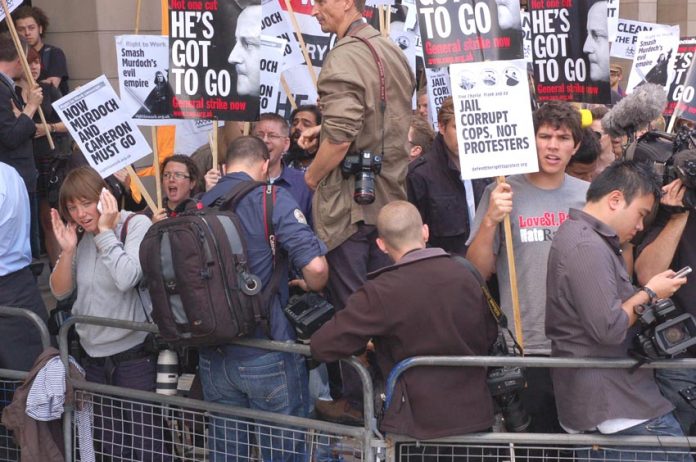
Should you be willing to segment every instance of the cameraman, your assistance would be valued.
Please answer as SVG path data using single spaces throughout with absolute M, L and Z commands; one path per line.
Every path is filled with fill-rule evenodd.
M 423 355 L 487 355 L 490 346 L 496 338 L 497 326 L 489 310 L 480 286 L 471 271 L 440 248 L 426 248 L 428 229 L 414 205 L 404 201 L 395 201 L 383 207 L 377 219 L 378 235 L 377 244 L 396 264 L 371 274 L 368 281 L 348 299 L 347 305 L 311 337 L 311 350 L 313 357 L 321 361 L 335 361 L 364 350 L 370 338 L 374 343 L 375 354 L 383 376 L 387 377 L 394 366 L 403 359 Z M 486 382 L 486 370 L 482 367 L 417 367 L 406 372 L 397 383 L 391 402 L 380 425 L 382 430 L 421 439 L 430 439 L 490 429 L 493 422 L 493 406 Z
M 626 269 L 621 250 L 622 245 L 643 229 L 643 220 L 649 215 L 661 191 L 649 166 L 631 161 L 617 161 L 605 169 L 591 184 L 587 192 L 587 202 L 582 210 L 570 209 L 570 218 L 560 226 L 551 246 L 548 265 L 546 305 L 546 332 L 552 346 L 552 356 L 571 358 L 627 358 L 634 331 L 632 327 L 638 318 L 635 310 L 640 305 L 671 296 L 686 282 L 686 278 L 674 278 L 674 272 L 670 270 L 656 274 L 642 287 L 636 290 Z M 604 434 L 682 436 L 683 432 L 671 412 L 673 407 L 660 393 L 651 370 L 568 368 L 554 368 L 552 375 L 560 424 L 570 433 L 597 432 Z M 664 454 L 666 460 L 682 460 L 681 456 Z M 606 458 L 618 455 L 607 449 Z M 624 453 L 624 461 L 633 459 Z M 642 454 L 633 454 L 638 461 Z M 650 451 L 662 451 L 655 447 Z
M 657 216 L 654 222 L 647 230 L 643 239 L 637 246 L 637 257 L 635 261 L 635 269 L 638 282 L 642 284 L 658 273 L 670 269 L 677 271 L 686 265 L 696 267 L 696 216 L 692 215 L 689 210 L 682 205 L 686 189 L 680 180 L 678 179 L 663 187 L 663 194 Z M 696 409 L 691 401 L 685 398 L 685 394 L 696 393 L 696 369 L 657 369 L 654 374 L 664 396 L 676 406 L 675 414 L 685 433 L 696 436 Z M 696 315 L 696 286 L 693 282 L 686 285 L 671 298 L 678 310 Z M 686 358 L 694 355 L 686 353 Z
M 331 269 L 328 287 L 331 300 L 337 310 L 342 309 L 348 297 L 364 283 L 366 274 L 390 263 L 375 245 L 377 214 L 382 206 L 392 201 L 406 198 L 405 182 L 408 160 L 405 143 L 409 126 L 405 118 L 411 111 L 411 101 L 415 86 L 415 79 L 404 54 L 394 42 L 363 21 L 362 14 L 366 0 L 321 0 L 313 3 L 312 14 L 320 24 L 323 32 L 335 33 L 338 40 L 325 59 L 317 83 L 322 119 L 318 149 L 315 158 L 306 171 L 305 180 L 310 189 L 316 190 L 313 199 L 313 224 L 318 237 L 326 243 L 329 250 L 327 257 Z M 360 155 L 369 152 L 382 157 L 381 172 L 370 169 L 374 177 L 374 203 L 362 205 L 353 199 L 357 184 L 355 175 L 344 176 L 341 167 L 346 155 Z M 317 413 L 327 420 L 358 423 L 362 420 L 360 409 L 362 388 L 358 378 L 349 374 L 343 377 L 343 401 L 317 403 Z M 301 139 L 310 139 L 319 133 L 316 127 L 304 131 Z

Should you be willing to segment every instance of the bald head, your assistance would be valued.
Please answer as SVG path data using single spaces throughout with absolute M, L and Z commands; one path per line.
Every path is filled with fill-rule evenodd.
M 423 232 L 423 223 L 420 214 L 414 205 L 405 201 L 393 201 L 384 206 L 380 211 L 377 221 L 377 225 L 379 237 L 390 247 L 398 251 L 405 251 L 425 247 L 425 240 Z

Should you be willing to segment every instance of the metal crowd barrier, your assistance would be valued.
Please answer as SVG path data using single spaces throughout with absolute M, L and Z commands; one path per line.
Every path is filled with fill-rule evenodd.
M 387 451 L 387 461 L 467 461 L 496 462 L 521 460 L 528 461 L 550 460 L 563 462 L 593 460 L 609 462 L 644 460 L 652 461 L 675 460 L 692 462 L 696 453 L 692 448 L 696 448 L 696 437 L 636 436 L 589 434 L 546 434 L 501 432 L 460 435 L 428 441 L 420 441 L 401 435 L 388 435 L 386 439 Z M 385 394 L 385 408 L 390 404 L 397 381 L 404 372 L 414 367 L 432 366 L 455 367 L 489 367 L 510 366 L 528 367 L 619 368 L 631 368 L 636 366 L 636 360 L 630 359 L 563 358 L 496 356 L 477 356 L 461 357 L 439 356 L 422 356 L 404 359 L 393 368 L 387 379 Z M 646 368 L 696 368 L 696 359 L 657 360 L 640 366 Z M 664 448 L 658 451 L 647 450 L 645 447 Z
M 28 371 L 21 371 L 5 369 L 0 369 L 0 412 L 12 401 L 16 388 L 21 384 L 28 374 Z M 24 317 L 30 320 L 36 327 L 39 332 L 43 349 L 47 348 L 50 344 L 50 336 L 47 327 L 41 318 L 33 312 L 27 309 L 17 308 L 5 306 L 0 306 L 0 317 Z M 12 436 L 4 426 L 0 425 L 0 461 L 18 461 L 20 457 L 20 451 L 15 444 Z
M 77 430 L 81 422 L 75 407 L 92 412 L 91 439 L 98 460 L 116 447 L 130 455 L 120 456 L 127 460 L 140 451 L 145 460 L 169 460 L 196 461 L 211 460 L 208 449 L 212 426 L 222 427 L 240 437 L 251 435 L 252 440 L 244 447 L 249 457 L 240 457 L 234 460 L 271 460 L 354 461 L 375 460 L 375 451 L 385 448 L 376 427 L 372 384 L 369 373 L 356 358 L 346 361 L 357 370 L 363 383 L 365 425 L 361 427 L 346 426 L 308 418 L 303 418 L 196 400 L 76 380 L 71 381 L 75 391 L 74 407 L 66 405 L 64 419 L 64 435 L 67 460 L 84 460 L 79 450 L 81 436 Z M 68 330 L 72 325 L 80 323 L 157 333 L 157 327 L 152 324 L 82 316 L 73 316 L 64 323 L 59 334 L 59 347 L 64 364 L 68 361 Z M 297 344 L 253 339 L 244 339 L 234 343 L 268 350 L 309 355 L 309 347 Z M 135 434 L 133 429 L 140 429 L 142 434 Z

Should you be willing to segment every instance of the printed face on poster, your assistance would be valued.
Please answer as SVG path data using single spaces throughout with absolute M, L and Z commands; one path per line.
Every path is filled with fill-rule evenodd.
M 168 37 L 164 36 L 142 35 L 124 35 L 115 37 L 119 82 L 119 91 L 123 108 L 132 115 L 134 122 L 138 125 L 165 125 L 171 123 L 173 91 L 168 81 L 169 47 Z
M 679 26 L 674 26 L 667 31 L 661 30 L 643 31 L 638 34 L 636 53 L 627 85 L 627 93 L 631 93 L 635 88 L 646 83 L 653 83 L 661 86 L 668 90 L 668 84 L 673 80 L 674 72 L 674 63 L 679 44 Z
M 258 118 L 260 86 L 260 37 L 262 12 L 259 1 L 251 2 L 242 9 L 235 0 L 219 0 L 208 2 L 188 2 L 184 0 L 171 0 L 169 12 L 170 32 L 170 83 L 174 91 L 172 110 L 174 118 L 185 118 L 250 121 Z
M 130 113 L 124 109 L 114 90 L 103 75 L 53 103 L 53 107 L 82 151 L 89 164 L 104 178 L 153 152 L 138 128 L 133 122 Z
M 667 97 L 668 103 L 664 113 L 666 115 L 671 115 L 674 111 L 676 104 L 683 98 L 689 100 L 693 99 L 695 88 L 687 84 L 687 74 L 692 65 L 696 51 L 696 38 L 692 37 L 681 38 L 679 45 L 674 64 L 674 76 L 670 85 Z
M 431 0 L 417 0 L 420 30 L 426 67 L 441 67 L 456 63 L 496 60 L 519 59 L 523 58 L 522 42 L 523 36 L 519 0 L 475 0 L 467 2 L 456 0 L 437 1 Z
M 511 61 L 496 61 L 481 63 L 458 64 L 450 66 L 450 71 L 462 178 L 469 179 L 534 172 L 538 171 L 538 165 L 529 91 L 526 75 L 526 62 L 522 59 Z
M 534 64 L 534 74 L 538 101 L 558 100 L 591 103 L 607 104 L 611 103 L 609 76 L 609 49 L 607 11 L 607 1 L 579 0 L 530 0 Z

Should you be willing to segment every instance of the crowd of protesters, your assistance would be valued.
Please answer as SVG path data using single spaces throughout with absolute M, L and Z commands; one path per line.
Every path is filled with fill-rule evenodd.
M 694 314 L 695 285 L 674 271 L 696 263 L 688 189 L 678 178 L 665 185 L 642 163 L 622 159 L 625 140 L 610 138 L 599 121 L 611 108 L 599 105 L 590 108 L 594 122 L 583 128 L 578 108 L 566 102 L 548 102 L 533 112 L 538 171 L 498 181 L 461 179 L 454 105 L 450 97 L 437 112 L 437 132 L 432 130 L 424 87 L 417 92 L 417 110 L 411 111 L 416 80 L 399 48 L 361 20 L 362 0 L 347 0 L 348 7 L 338 12 L 330 0 L 316 2 L 312 10 L 325 31 L 338 36 L 317 80 L 320 104 L 296 107 L 288 121 L 278 114 L 264 113 L 252 124 L 250 136 L 240 136 L 228 143 L 223 164 L 204 169 L 189 156 L 177 153 L 161 162 L 163 208 L 141 212 L 124 171 L 105 179 L 78 160 L 64 178 L 54 180 L 56 164 L 74 155 L 65 128 L 49 105 L 67 91 L 68 77 L 64 52 L 42 42 L 49 21 L 39 8 L 21 7 L 14 14 L 36 85 L 31 87 L 9 35 L 0 34 L 0 304 L 27 308 L 48 319 L 30 267 L 45 249 L 50 267 L 50 290 L 58 301 L 69 303 L 73 314 L 136 321 L 150 320 L 141 285 L 140 245 L 149 227 L 197 207 L 210 207 L 246 180 L 273 184 L 279 191 L 270 217 L 262 209 L 263 185 L 240 201 L 236 209 L 249 247 L 250 268 L 268 285 L 276 262 L 265 235 L 270 218 L 281 250 L 289 256 L 279 291 L 271 299 L 269 331 L 258 329 L 254 337 L 293 342 L 297 336 L 282 311 L 292 292 L 321 292 L 333 305 L 337 314 L 312 337 L 311 354 L 326 365 L 309 370 L 301 356 L 230 345 L 200 348 L 198 368 L 204 400 L 303 417 L 312 416 L 344 424 L 362 424 L 362 391 L 359 377 L 337 361 L 358 353 L 377 377 L 386 377 L 398 361 L 420 355 L 487 355 L 500 336 L 478 278 L 488 281 L 507 319 L 514 319 L 508 248 L 514 249 L 524 353 L 532 356 L 628 358 L 644 307 L 672 296 L 679 311 Z M 696 435 L 696 411 L 687 397 L 696 395 L 696 375 L 690 370 L 561 369 L 529 368 L 519 396 L 527 415 L 518 429 L 539 433 L 591 433 L 637 435 Z M 382 431 L 424 439 L 491 430 L 506 405 L 490 395 L 485 368 L 453 369 L 428 367 L 405 372 L 380 423 Z M 87 380 L 148 391 L 155 390 L 155 354 L 146 333 L 80 324 L 77 328 Z M 135 421 L 123 415 L 132 424 L 131 439 L 112 437 L 104 453 L 126 460 L 172 460 L 171 449 L 162 445 L 162 420 Z M 4 320 L 0 326 L 0 368 L 28 370 L 40 351 L 27 323 Z M 211 418 L 211 460 L 236 460 L 250 455 L 251 424 L 232 431 L 217 417 Z M 379 153 L 382 167 L 374 174 L 373 202 L 356 202 L 355 179 L 341 170 L 348 155 Z M 290 431 L 263 430 L 256 436 L 270 443 L 262 447 L 262 458 L 292 460 L 275 451 L 287 451 L 303 461 L 305 444 Z M 38 106 L 44 109 L 50 131 L 59 141 L 53 151 L 47 144 L 45 127 L 35 119 Z M 620 99 L 621 67 L 611 66 L 611 84 Z M 509 216 L 513 233 L 506 237 L 501 224 Z M 687 460 L 680 454 L 665 454 L 662 460 Z M 380 111 L 367 101 L 377 101 L 386 94 Z M 515 350 L 514 338 L 503 341 Z

